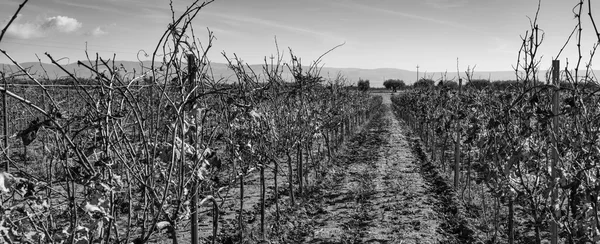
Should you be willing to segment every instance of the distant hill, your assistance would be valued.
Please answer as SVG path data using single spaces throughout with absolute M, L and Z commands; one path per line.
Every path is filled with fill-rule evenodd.
M 399 79 L 403 80 L 408 84 L 414 83 L 417 77 L 417 73 L 413 71 L 391 68 L 368 69 L 350 68 L 341 68 L 323 67 L 320 74 L 325 78 L 335 78 L 339 72 L 347 77 L 350 82 L 355 83 L 360 79 L 369 79 L 372 87 L 382 87 L 384 79 Z M 30 71 L 29 72 L 37 77 L 45 77 L 45 72 L 49 78 L 53 79 L 67 76 L 68 75 L 55 65 L 51 64 L 32 62 L 19 64 Z M 505 80 L 514 80 L 515 76 L 514 71 L 496 71 L 492 72 L 478 71 L 474 73 L 474 78 L 478 79 Z M 147 71 L 152 61 L 139 62 L 131 61 L 116 61 L 115 64 L 119 67 L 123 67 L 128 73 L 133 74 L 134 70 L 137 76 L 143 71 Z M 224 63 L 211 63 L 213 73 L 216 78 L 235 79 L 234 73 Z M 72 63 L 72 64 L 62 66 L 67 70 L 74 73 L 79 77 L 92 77 L 92 73 L 85 67 Z M 418 76 L 439 80 L 442 76 L 442 72 L 431 72 L 425 73 L 421 72 Z M 15 65 L 0 64 L 0 70 L 8 71 L 16 71 L 19 69 Z M 262 71 L 262 65 L 251 65 L 252 69 L 258 73 Z M 456 72 L 448 72 L 445 76 L 449 79 L 456 79 Z M 284 68 L 284 78 L 290 78 L 291 76 L 287 68 Z M 465 77 L 463 72 L 460 77 Z

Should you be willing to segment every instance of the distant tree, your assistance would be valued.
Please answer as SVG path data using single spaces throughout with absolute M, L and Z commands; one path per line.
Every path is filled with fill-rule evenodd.
M 357 86 L 360 91 L 365 91 L 369 90 L 370 86 L 370 82 L 369 80 L 365 80 L 359 79 Z
M 389 89 L 395 92 L 399 89 L 403 89 L 406 86 L 403 80 L 397 79 L 389 79 L 385 81 L 384 82 L 383 84 L 386 89 Z
M 454 81 L 450 80 L 448 80 L 444 81 L 440 80 L 437 86 L 437 87 L 442 88 L 457 89 L 458 87 L 458 83 Z
M 390 80 L 385 80 L 383 83 L 384 87 L 387 89 L 392 89 L 390 82 Z
M 464 86 L 466 87 L 475 89 L 480 90 L 482 90 L 490 86 L 491 82 L 489 80 L 481 79 L 475 79 L 470 81 Z
M 417 82 L 413 84 L 413 88 L 417 89 L 420 88 L 430 88 L 435 86 L 435 81 L 434 81 L 430 79 L 423 79 L 425 78 L 418 80 Z

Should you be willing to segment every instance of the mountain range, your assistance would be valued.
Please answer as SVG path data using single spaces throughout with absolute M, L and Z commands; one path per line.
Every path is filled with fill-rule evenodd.
M 334 79 L 339 73 L 347 78 L 349 83 L 355 83 L 360 79 L 369 80 L 371 87 L 383 87 L 383 81 L 387 79 L 402 79 L 408 86 L 417 80 L 417 72 L 402 69 L 390 68 L 369 69 L 351 68 L 343 68 L 323 67 L 320 73 L 322 77 Z M 47 77 L 51 79 L 61 78 L 67 76 L 65 72 L 57 66 L 52 64 L 33 62 L 19 64 L 36 77 Z M 490 72 L 482 71 L 477 71 L 473 73 L 473 79 L 511 80 L 515 79 L 515 71 L 494 71 Z M 115 61 L 116 66 L 121 68 L 131 75 L 135 71 L 136 75 L 140 75 L 142 70 L 147 71 L 152 61 L 139 62 L 131 61 Z M 216 79 L 222 78 L 226 80 L 236 79 L 234 72 L 225 63 L 211 63 L 212 73 Z M 77 65 L 77 63 L 62 65 L 65 69 L 79 77 L 87 78 L 92 77 L 92 73 L 86 67 Z M 440 80 L 445 72 L 419 72 L 418 77 L 436 80 Z M 20 70 L 14 65 L 4 64 L 0 64 L 0 71 L 10 74 Z M 457 72 L 447 72 L 445 75 L 446 79 L 457 80 Z M 263 65 L 249 65 L 255 72 L 261 73 Z M 287 79 L 291 79 L 291 75 L 287 67 L 284 67 L 283 77 Z M 460 77 L 465 78 L 465 73 L 463 72 Z M 142 69 L 142 65 L 147 68 Z M 100 71 L 105 70 L 101 68 Z

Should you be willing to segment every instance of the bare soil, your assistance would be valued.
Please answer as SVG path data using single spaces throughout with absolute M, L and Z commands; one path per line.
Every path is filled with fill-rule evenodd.
M 404 135 L 402 128 L 386 104 L 384 113 L 377 117 L 359 134 L 351 141 L 346 154 L 340 156 L 336 162 L 336 166 L 339 170 L 333 177 L 335 183 L 323 190 L 320 199 L 326 213 L 313 216 L 316 227 L 312 235 L 307 236 L 303 242 L 311 243 L 436 243 L 441 237 L 436 231 L 439 225 L 439 220 L 433 206 L 435 199 L 429 193 L 429 187 L 421 175 L 418 160 L 411 152 L 411 147 Z
M 246 180 L 244 215 L 246 221 L 244 243 L 431 243 L 481 243 L 476 239 L 477 234 L 471 220 L 465 217 L 465 209 L 459 202 L 450 183 L 445 180 L 423 152 L 421 144 L 404 123 L 398 120 L 391 107 L 390 94 L 382 94 L 384 104 L 374 117 L 346 142 L 331 161 L 325 159 L 319 163 L 327 170 L 319 176 L 310 171 L 306 190 L 297 196 L 295 205 L 290 205 L 287 178 L 287 167 L 282 163 L 279 187 L 279 198 L 280 215 L 278 219 L 275 215 L 274 187 L 272 183 L 273 173 L 267 172 L 267 192 L 266 241 L 259 236 L 260 217 L 259 184 L 257 174 L 249 176 Z M 232 188 L 221 210 L 218 243 L 239 243 L 237 217 L 239 206 L 239 191 Z M 211 238 L 210 215 L 201 215 L 201 236 L 207 243 Z M 183 241 L 190 240 L 187 225 L 177 233 Z M 153 240 L 157 243 L 171 243 L 161 237 Z
M 477 243 L 473 230 L 463 213 L 464 209 L 458 202 L 454 191 L 448 182 L 444 180 L 422 151 L 420 143 L 404 125 L 396 117 L 390 107 L 389 95 L 384 97 L 384 105 L 381 112 L 346 144 L 346 148 L 342 150 L 335 160 L 327 164 L 328 171 L 324 179 L 310 191 L 296 207 L 288 209 L 283 218 L 283 227 L 271 235 L 271 243 Z

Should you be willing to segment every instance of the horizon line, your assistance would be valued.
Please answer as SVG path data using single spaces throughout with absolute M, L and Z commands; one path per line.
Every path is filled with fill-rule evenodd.
M 370 70 L 391 69 L 395 70 L 399 70 L 417 73 L 417 71 L 415 71 L 408 69 L 389 67 L 370 68 L 350 67 L 328 66 L 323 66 L 323 68 L 338 69 L 351 69 Z M 474 73 L 483 73 L 504 72 L 515 72 L 515 70 L 483 70 L 481 71 L 474 71 Z M 460 73 L 455 71 L 445 71 L 428 71 L 422 72 L 424 71 L 418 72 L 424 74 L 429 73 Z M 133 63 L 148 62 L 152 62 L 152 60 L 135 61 L 127 60 L 117 60 L 113 62 L 128 62 Z M 89 60 L 79 60 L 66 64 L 60 64 L 63 65 L 77 65 L 78 61 L 86 62 Z M 256 63 L 247 65 L 254 66 L 263 66 L 266 64 L 260 63 Z M 30 63 L 34 63 L 39 64 L 39 61 L 30 61 L 28 62 L 19 62 L 19 64 Z M 211 64 L 220 64 L 227 65 L 227 63 L 221 62 L 212 62 L 211 60 Z M 14 66 L 14 64 L 6 63 L 0 63 L 0 65 L 10 65 Z M 55 65 L 51 63 L 41 62 L 42 64 Z M 537 72 L 546 71 L 548 70 L 540 70 Z M 161 61 L 154 61 L 157 63 L 161 63 Z M 301 65 L 307 67 L 311 65 L 309 65 Z M 283 62 L 284 65 L 287 62 Z M 466 71 L 461 71 L 461 73 Z

